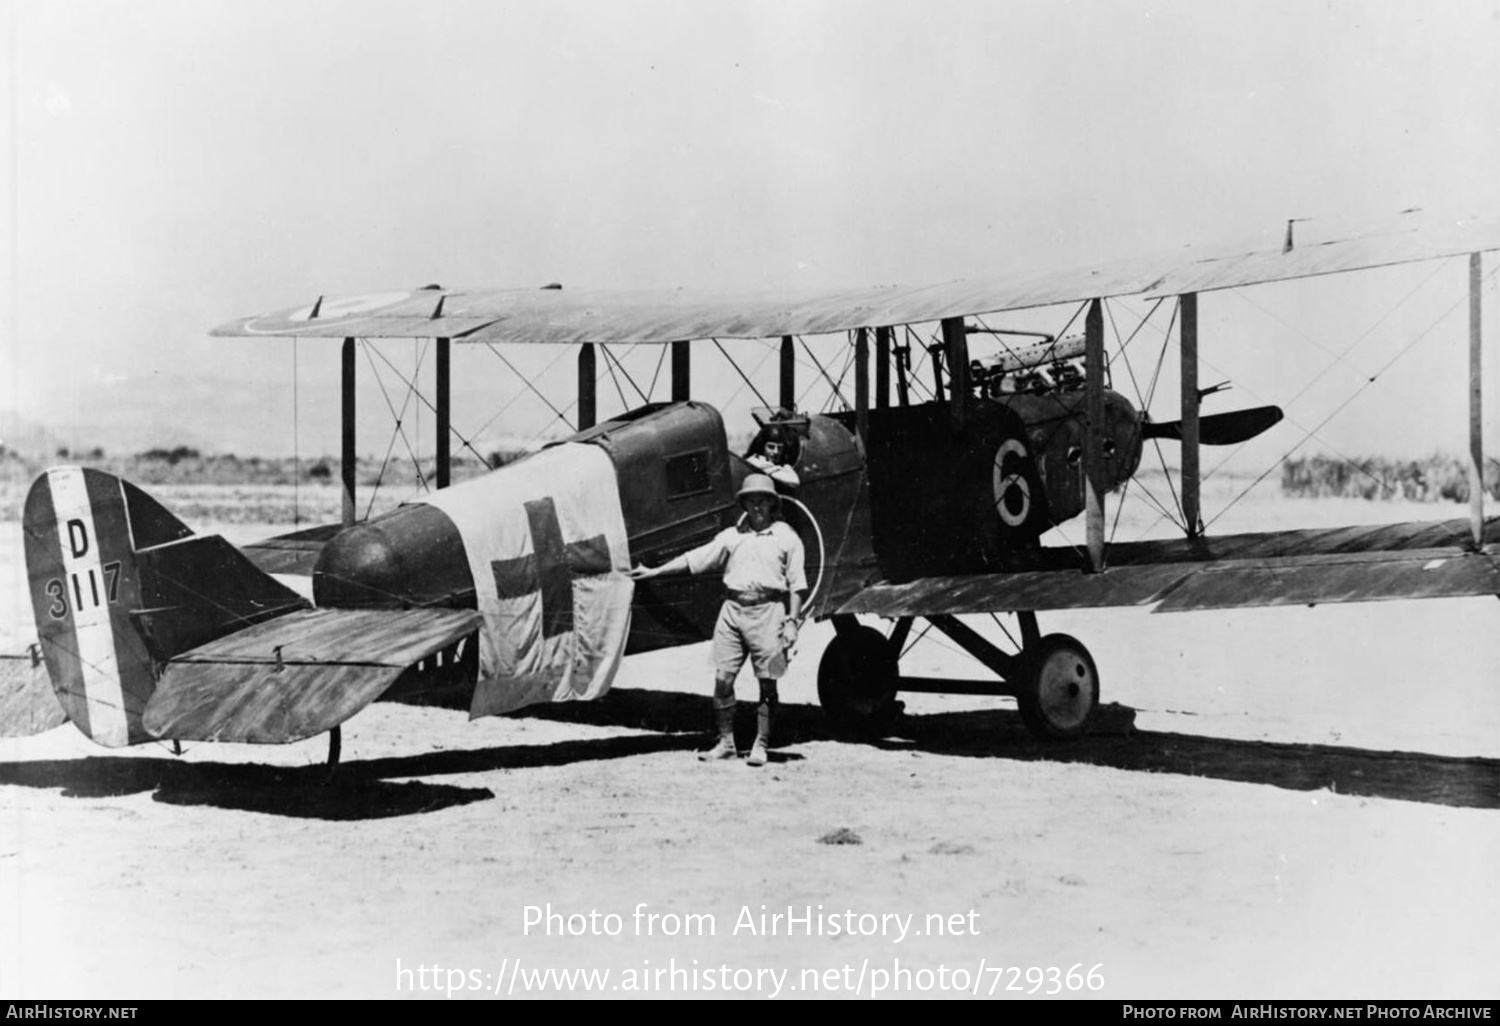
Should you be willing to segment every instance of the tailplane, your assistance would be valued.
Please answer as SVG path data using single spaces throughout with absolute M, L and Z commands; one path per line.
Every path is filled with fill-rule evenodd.
M 147 494 L 116 476 L 92 468 L 54 467 L 34 481 L 24 508 L 25 555 L 34 616 L 48 674 L 63 709 L 85 734 L 102 745 L 117 747 L 154 739 L 141 720 L 166 663 L 182 652 L 309 605 L 304 599 L 260 570 L 220 536 L 198 536 Z

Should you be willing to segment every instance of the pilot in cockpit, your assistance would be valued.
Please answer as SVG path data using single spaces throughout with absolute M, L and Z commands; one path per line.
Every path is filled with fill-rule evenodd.
M 792 431 L 772 423 L 762 430 L 752 444 L 745 458 L 746 463 L 757 472 L 770 476 L 782 492 L 796 489 L 800 484 L 800 478 L 792 465 L 796 459 L 797 442 Z

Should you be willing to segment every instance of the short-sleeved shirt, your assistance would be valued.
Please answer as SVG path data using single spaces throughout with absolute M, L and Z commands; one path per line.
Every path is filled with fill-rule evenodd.
M 783 521 L 773 521 L 765 530 L 757 532 L 739 527 L 726 528 L 704 545 L 690 551 L 686 555 L 689 570 L 696 574 L 722 568 L 726 589 L 737 591 L 804 591 L 808 588 L 804 567 L 804 547 L 796 532 Z

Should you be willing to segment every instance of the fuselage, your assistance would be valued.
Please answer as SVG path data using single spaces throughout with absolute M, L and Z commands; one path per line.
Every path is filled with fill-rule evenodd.
M 946 405 L 935 403 L 870 411 L 868 445 L 856 439 L 852 414 L 800 417 L 791 456 L 801 485 L 787 494 L 782 514 L 803 537 L 811 593 L 806 607 L 814 616 L 832 613 L 847 596 L 877 579 L 902 579 L 926 573 L 992 570 L 1011 553 L 1031 546 L 1045 529 L 1079 513 L 1084 501 L 1082 391 L 974 400 L 962 429 L 953 428 Z M 645 406 L 570 437 L 567 441 L 600 447 L 614 466 L 632 564 L 659 565 L 707 541 L 741 516 L 733 496 L 750 467 L 728 448 L 723 420 L 713 407 L 692 401 Z M 324 547 L 312 575 L 317 605 L 348 608 L 474 607 L 475 585 L 462 534 L 449 516 L 434 504 L 414 502 L 343 531 Z M 698 641 L 709 636 L 722 594 L 716 577 L 679 576 L 654 579 L 637 588 L 628 651 L 636 652 Z M 1110 488 L 1128 479 L 1140 459 L 1140 417 L 1124 397 L 1106 391 L 1105 467 Z M 503 481 L 520 463 L 493 470 L 482 487 L 504 503 Z M 449 491 L 481 486 L 467 481 Z
M 600 447 L 614 466 L 632 563 L 658 565 L 706 542 L 741 516 L 734 496 L 749 467 L 729 451 L 722 419 L 713 406 L 685 401 L 644 407 L 572 436 L 567 441 Z M 322 550 L 312 574 L 317 605 L 348 608 L 474 607 L 475 582 L 462 533 L 446 512 L 431 503 L 413 502 L 337 534 Z M 784 503 L 784 516 L 802 534 L 817 598 L 824 604 L 857 588 L 868 572 L 868 497 L 863 488 L 862 462 L 853 434 L 831 418 L 815 418 L 800 449 L 798 468 L 803 480 L 795 501 Z M 710 635 L 723 592 L 716 576 L 659 578 L 637 588 L 627 652 L 637 652 L 698 641 Z M 854 577 L 839 574 L 829 560 L 839 552 L 857 558 L 861 546 L 846 543 L 850 532 L 863 541 L 865 571 Z M 504 489 L 495 487 L 521 464 L 497 468 L 484 480 L 456 484 L 449 491 L 481 488 L 504 497 Z M 807 510 L 823 510 L 814 524 Z

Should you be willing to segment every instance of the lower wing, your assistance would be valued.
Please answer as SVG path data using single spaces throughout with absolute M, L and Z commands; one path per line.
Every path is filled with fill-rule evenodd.
M 1500 595 L 1500 517 L 1486 522 L 1483 545 L 1477 550 L 1467 546 L 1468 520 L 1245 534 L 1210 539 L 1128 543 L 1110 547 L 1105 573 L 1083 573 L 1079 554 L 1070 549 L 1041 549 L 1017 572 L 922 578 L 899 584 L 880 584 L 862 590 L 836 611 L 889 617 L 1149 605 L 1162 612 L 1425 598 Z

